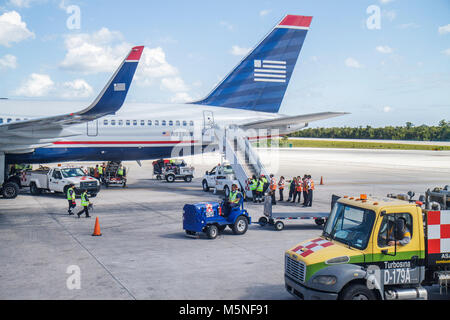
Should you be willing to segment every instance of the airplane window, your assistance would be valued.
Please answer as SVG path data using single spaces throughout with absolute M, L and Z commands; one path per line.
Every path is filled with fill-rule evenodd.
M 148 126 L 151 126 L 152 124 L 152 120 L 148 120 L 147 123 Z
M 3 122 L 3 118 L 0 118 L 0 124 L 4 123 Z
M 108 125 L 108 120 L 104 120 L 104 124 L 105 126 Z
M 20 118 L 16 118 L 16 121 L 20 121 L 21 119 Z
M 187 126 L 187 121 L 183 121 L 183 126 Z
M 144 126 L 145 124 L 145 120 L 141 120 L 140 122 L 141 126 Z
M 118 125 L 121 126 L 123 125 L 123 120 L 118 120 Z
M 169 126 L 173 126 L 173 121 L 171 119 L 169 122 Z
M 155 120 L 154 122 L 156 127 L 157 126 L 159 125 L 159 120 Z
M 161 123 L 162 126 L 165 126 L 166 125 L 166 121 L 164 120 L 162 120 Z
M 136 126 L 137 124 L 137 120 L 133 120 L 133 125 Z
M 115 125 L 116 124 L 116 120 L 111 120 L 111 125 Z
M 180 121 L 177 120 L 176 122 L 176 126 L 180 126 Z
M 126 124 L 128 127 L 131 123 L 131 121 L 130 120 L 126 120 Z
M 7 119 L 7 123 L 9 123 L 13 120 L 10 118 L 9 118 Z
M 194 121 L 191 120 L 189 124 L 190 126 L 194 126 Z

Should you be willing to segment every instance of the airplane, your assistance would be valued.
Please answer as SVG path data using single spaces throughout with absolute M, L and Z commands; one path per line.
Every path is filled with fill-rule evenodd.
M 171 157 L 175 148 L 187 145 L 193 153 L 199 144 L 201 153 L 210 142 L 205 135 L 209 128 L 216 124 L 227 126 L 234 125 L 249 132 L 248 139 L 264 139 L 270 137 L 272 131 L 282 135 L 297 131 L 307 126 L 309 122 L 344 115 L 346 112 L 324 112 L 290 116 L 278 113 L 312 20 L 312 16 L 286 15 L 272 29 L 204 99 L 182 104 L 144 104 L 128 103 L 121 109 L 143 50 L 143 46 L 134 47 L 105 87 L 90 106 L 80 111 L 57 116 L 30 117 L 0 114 L 0 167 L 6 168 L 7 164 L 24 163 L 49 163 L 69 161 L 107 161 L 146 160 Z M 0 182 L 4 181 L 2 191 L 4 197 L 15 197 L 18 182 L 5 181 L 4 171 L 0 170 Z M 0 110 L 17 110 L 22 101 L 0 100 Z M 58 107 L 58 102 L 46 104 L 45 109 L 55 111 Z M 27 108 L 36 110 L 33 102 L 27 101 Z M 261 135 L 260 130 L 268 130 L 266 135 Z

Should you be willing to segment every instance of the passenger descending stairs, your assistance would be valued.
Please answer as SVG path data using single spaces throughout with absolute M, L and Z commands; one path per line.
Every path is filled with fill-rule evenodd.
M 215 124 L 213 130 L 223 156 L 230 164 L 234 171 L 236 178 L 241 184 L 240 189 L 245 192 L 246 196 L 251 197 L 251 191 L 247 187 L 247 180 L 254 175 L 257 177 L 263 173 L 269 180 L 269 176 L 258 155 L 253 148 L 246 135 L 242 129 L 235 127 L 228 127 L 224 128 Z

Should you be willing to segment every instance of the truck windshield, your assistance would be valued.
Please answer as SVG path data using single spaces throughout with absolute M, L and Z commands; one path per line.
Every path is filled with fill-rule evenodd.
M 336 203 L 331 212 L 323 233 L 324 237 L 329 237 L 335 240 L 356 248 L 361 250 L 366 248 L 371 232 L 375 218 L 375 213 L 371 210 L 345 205 L 340 203 Z
M 224 174 L 232 174 L 234 173 L 233 169 L 231 165 L 228 165 L 224 166 L 223 170 Z
M 75 177 L 84 176 L 86 175 L 82 169 L 80 168 L 65 168 L 67 169 L 62 169 L 61 171 L 64 178 L 68 178 Z

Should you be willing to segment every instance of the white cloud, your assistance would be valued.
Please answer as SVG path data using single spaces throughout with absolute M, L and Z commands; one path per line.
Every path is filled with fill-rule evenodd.
M 17 67 L 17 59 L 15 56 L 8 54 L 4 55 L 6 56 L 0 57 L 0 70 L 9 68 L 14 69 Z
M 393 49 L 388 46 L 377 46 L 376 49 L 379 52 L 384 54 L 388 54 L 393 52 Z
M 122 36 L 120 32 L 111 31 L 107 28 L 103 28 L 98 31 L 91 34 L 81 33 L 66 36 L 65 45 L 67 52 L 65 57 L 60 66 L 65 69 L 73 71 L 85 73 L 85 74 L 103 72 L 111 72 L 118 67 L 120 63 L 126 54 L 130 50 L 131 46 L 122 41 Z
M 15 94 L 19 96 L 32 97 L 40 97 L 47 96 L 50 91 L 54 89 L 54 83 L 51 79 L 49 75 L 32 73 L 26 81 L 22 85 L 22 86 L 15 91 Z
M 447 49 L 442 51 L 443 54 L 450 56 L 450 48 Z
M 259 13 L 260 16 L 263 17 L 267 15 L 271 12 L 271 10 L 265 9 L 266 10 L 261 10 Z
M 391 2 L 395 0 L 381 0 L 379 1 L 383 4 L 386 4 Z
M 388 113 L 392 111 L 392 108 L 390 106 L 386 106 L 384 107 L 383 108 L 383 112 Z
M 142 55 L 135 77 L 138 84 L 147 86 L 152 85 L 155 81 L 160 79 L 165 78 L 173 77 L 178 75 L 178 69 L 168 63 L 166 59 L 166 55 L 164 51 L 160 46 L 156 48 L 150 48 L 152 49 L 145 48 Z
M 220 21 L 220 24 L 221 26 L 226 28 L 231 31 L 232 30 L 234 29 L 234 26 L 228 22 L 226 21 Z
M 181 103 L 190 102 L 194 100 L 188 93 L 184 92 L 179 92 L 181 93 L 176 93 L 170 100 L 170 102 L 175 103 Z
M 450 24 L 444 26 L 440 26 L 438 29 L 439 34 L 443 34 L 450 33 Z
M 75 79 L 75 80 L 67 82 L 65 82 L 60 86 L 58 95 L 63 98 L 67 99 L 80 98 L 84 98 L 91 97 L 93 93 L 93 89 L 85 80 L 81 79 Z
M 9 11 L 11 12 L 6 12 L 0 16 L 0 44 L 5 46 L 10 47 L 12 42 L 19 42 L 24 40 L 28 38 L 33 38 L 35 37 L 34 33 L 28 30 L 26 23 L 22 21 L 20 14 L 15 11 Z
M 250 48 L 243 48 L 236 45 L 233 45 L 231 50 L 230 51 L 231 54 L 237 56 L 243 56 L 247 54 L 250 50 Z
M 175 93 L 180 92 L 188 91 L 188 88 L 184 82 L 180 77 L 173 77 L 171 78 L 163 78 L 161 81 L 161 87 L 162 89 L 166 89 L 170 91 Z
M 40 3 L 47 2 L 44 0 L 9 0 L 8 4 L 16 7 L 23 8 L 28 8 L 34 3 Z
M 361 68 L 364 66 L 361 64 L 355 59 L 351 57 L 350 57 L 345 60 L 345 64 L 347 67 L 356 68 Z

